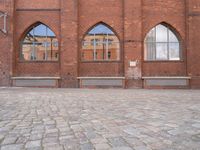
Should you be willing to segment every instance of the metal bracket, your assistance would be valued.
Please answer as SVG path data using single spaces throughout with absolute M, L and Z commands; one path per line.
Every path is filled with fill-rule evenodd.
M 0 18 L 3 17 L 3 29 L 0 29 L 4 34 L 7 34 L 7 13 L 1 12 L 0 10 Z

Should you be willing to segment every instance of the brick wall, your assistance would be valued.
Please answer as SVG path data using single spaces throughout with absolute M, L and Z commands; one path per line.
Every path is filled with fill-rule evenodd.
M 6 34 L 2 34 L 4 33 L 0 32 L 0 86 L 9 86 L 10 84 L 10 78 L 12 75 L 12 65 L 13 59 L 12 61 L 13 47 L 13 8 L 12 6 L 14 5 L 13 0 L 3 0 L 1 1 L 0 2 L 0 11 L 5 12 L 8 14 L 7 21 L 7 29 L 8 33 Z
M 176 33 L 180 35 L 182 55 L 182 61 L 174 62 L 161 62 L 163 61 L 155 62 L 144 62 L 143 65 L 143 76 L 184 76 L 187 74 L 186 71 L 186 66 L 187 62 L 186 58 L 186 42 L 185 44 L 186 36 L 186 14 L 185 5 L 184 1 L 176 0 L 169 0 L 165 1 L 159 0 L 154 1 L 150 0 L 143 0 L 143 39 L 147 33 L 155 26 L 160 23 L 164 22 L 166 23 L 174 29 Z
M 199 28 L 200 22 L 200 1 L 196 0 L 187 0 L 188 5 L 187 10 L 188 8 L 188 14 L 187 12 L 188 18 L 187 22 L 188 26 L 188 42 L 187 40 L 188 46 L 188 73 L 192 78 L 191 83 L 191 87 L 194 88 L 200 88 L 200 58 L 200 46 L 199 42 L 200 36 L 200 26 Z
M 62 87 L 78 87 L 78 83 L 77 79 L 78 73 L 78 67 L 77 69 L 78 63 L 78 41 L 77 43 L 78 35 L 78 0 L 61 0 L 61 47 L 61 62 L 60 60 L 61 65 L 60 72 L 61 70 L 61 75 L 62 79 L 61 84 Z
M 96 0 L 87 0 L 87 2 L 84 1 L 86 0 L 79 0 L 79 44 L 79 60 L 81 60 L 80 52 L 81 46 L 81 41 L 85 34 L 93 27 L 97 24 L 101 22 L 102 23 L 104 23 L 110 27 L 116 34 L 120 40 L 121 43 L 123 42 L 123 4 L 121 0 L 100 0 L 102 1 Z M 96 63 L 91 62 L 87 63 L 79 61 L 79 76 L 123 76 L 123 63 L 124 57 L 123 59 L 123 54 L 121 51 L 120 55 L 120 61 L 116 62 L 94 62 Z M 121 49 L 122 52 L 123 50 L 123 44 L 121 44 Z
M 51 0 L 49 0 L 48 5 L 45 3 L 41 3 L 41 1 L 32 1 L 28 2 L 23 0 L 17 0 L 15 4 L 15 21 L 14 28 L 15 26 L 14 39 L 15 46 L 14 49 L 15 61 L 15 65 L 13 69 L 14 75 L 15 76 L 59 76 L 60 74 L 60 65 L 59 61 L 57 62 L 29 62 L 21 61 L 20 58 L 20 53 L 21 47 L 20 42 L 31 27 L 38 22 L 44 23 L 46 25 L 52 29 L 52 30 L 56 35 L 60 42 L 60 5 L 59 1 Z

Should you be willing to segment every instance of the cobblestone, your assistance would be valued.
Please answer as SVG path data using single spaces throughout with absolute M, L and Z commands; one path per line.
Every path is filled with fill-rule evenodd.
M 41 141 L 39 140 L 35 141 L 30 141 L 26 143 L 25 148 L 34 148 L 41 147 Z
M 200 150 L 200 90 L 139 90 L 107 89 L 59 89 L 15 88 L 0 88 L 0 150 L 21 150 L 25 149 L 30 150 L 94 150 L 174 150 Z

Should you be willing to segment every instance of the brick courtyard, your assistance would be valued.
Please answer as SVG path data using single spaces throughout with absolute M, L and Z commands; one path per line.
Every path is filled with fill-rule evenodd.
M 17 150 L 25 149 L 38 150 L 42 149 L 61 150 L 65 149 L 78 150 L 89 150 L 93 149 L 98 150 L 105 150 L 109 149 L 116 150 L 200 150 L 200 90 L 132 90 L 110 89 L 97 89 L 93 90 L 83 89 L 48 89 L 0 88 L 0 144 L 1 150 Z

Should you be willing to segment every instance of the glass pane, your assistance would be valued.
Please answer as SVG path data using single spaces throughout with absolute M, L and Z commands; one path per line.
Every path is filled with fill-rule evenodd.
M 118 49 L 119 49 L 119 41 L 117 37 L 114 33 L 114 32 L 104 25 L 102 24 L 100 24 L 96 26 L 90 31 L 88 33 L 85 37 L 82 43 L 82 60 L 92 60 L 93 57 L 93 60 L 108 60 L 108 50 L 114 48 L 115 44 L 112 43 L 118 43 L 117 48 Z M 116 51 L 113 55 L 113 60 L 118 60 L 119 58 L 119 53 L 117 52 Z M 87 51 L 90 50 L 90 52 Z M 116 50 L 118 51 L 120 50 Z
M 167 51 L 168 47 L 167 49 L 167 43 L 157 43 L 156 46 L 156 59 L 159 60 L 167 60 L 168 58 L 168 49 Z
M 179 43 L 169 43 L 169 54 L 170 60 L 180 60 L 180 53 L 179 48 L 180 50 Z
M 112 56 L 112 52 L 110 51 L 108 51 L 108 56 L 107 56 L 109 61 L 110 60 L 113 58 L 111 58 Z
M 100 43 L 100 39 L 92 39 L 91 41 L 91 45 L 94 46 L 98 46 Z
M 53 31 L 49 28 L 47 26 L 47 36 L 54 37 L 55 39 L 56 36 Z
M 34 35 L 34 28 L 27 34 L 30 35 L 32 38 Z
M 31 35 L 27 34 L 27 35 L 24 39 L 24 43 L 29 42 L 30 43 L 34 42 L 34 39 Z
M 54 45 L 57 40 L 53 37 L 48 36 L 45 43 L 46 47 L 46 60 L 54 60 L 54 56 L 55 56 L 53 52 L 55 47 L 55 45 Z
M 145 53 L 146 59 L 147 60 L 155 60 L 156 56 L 156 43 L 148 43 L 148 41 L 145 45 L 145 51 L 146 55 Z
M 166 30 L 168 30 L 165 26 L 161 25 L 157 25 L 159 26 L 156 26 L 156 42 L 168 42 L 168 31 Z
M 44 48 L 43 43 L 35 43 L 34 52 L 34 57 L 35 55 L 34 60 L 41 60 L 39 61 L 44 60 L 45 60 L 45 46 Z
M 91 46 L 91 42 L 84 41 L 82 44 L 83 49 L 84 48 L 88 48 L 87 47 Z
M 113 39 L 108 39 L 108 45 L 112 45 L 113 41 Z
M 82 57 L 81 55 L 83 61 L 84 60 L 88 60 L 86 61 L 93 60 L 94 60 L 93 53 L 94 55 L 94 46 L 90 43 L 92 42 L 87 42 L 88 41 L 89 41 L 87 38 L 86 43 L 85 41 L 84 44 L 85 42 L 84 46 L 82 46 L 82 52 L 81 53 Z
M 100 39 L 95 39 L 95 42 L 96 46 L 100 45 L 101 41 L 100 43 Z
M 154 27 L 147 35 L 147 36 L 145 40 L 147 42 L 156 42 L 156 31 Z
M 179 42 L 177 37 L 176 36 L 173 32 L 169 30 L 169 42 Z
M 102 24 L 96 26 L 88 33 L 91 34 L 106 34 L 104 35 L 110 34 L 114 34 L 112 30 L 111 30 L 106 26 Z
M 35 38 L 36 42 L 41 43 L 46 43 L 47 40 L 46 39 L 48 38 L 40 36 L 36 36 Z
M 59 54 L 58 56 L 59 52 L 58 41 L 57 39 L 53 39 L 52 44 L 52 50 L 50 55 L 53 61 L 54 60 L 58 60 L 59 58 Z
M 46 46 L 46 60 L 52 60 L 53 58 L 53 41 L 52 40 L 48 38 L 46 44 L 47 48 Z
M 30 43 L 35 41 L 34 34 L 33 33 L 33 29 L 25 36 L 24 41 L 25 42 L 30 42 Z
M 41 24 L 37 26 L 34 28 L 34 33 L 35 37 L 46 37 L 47 35 L 47 27 L 45 25 Z
M 88 49 L 83 51 L 82 52 L 82 59 L 85 60 L 94 60 L 93 53 L 93 49 Z
M 119 43 L 119 40 L 117 36 L 115 35 L 108 35 L 108 40 L 111 42 L 115 42 Z
M 146 41 L 144 44 L 144 60 L 148 60 L 148 43 Z
M 115 42 L 116 43 L 113 42 L 112 44 L 108 45 L 108 47 L 107 56 L 108 60 L 119 60 L 119 56 L 120 50 L 119 52 L 120 47 L 119 49 L 119 43 Z
M 21 59 L 24 60 L 30 60 L 31 58 L 32 47 L 32 43 L 23 43 L 22 46 L 22 50 Z
M 106 49 L 106 45 L 102 42 L 100 43 L 96 46 L 96 51 L 95 56 L 96 54 L 96 60 L 104 60 L 105 59 Z

